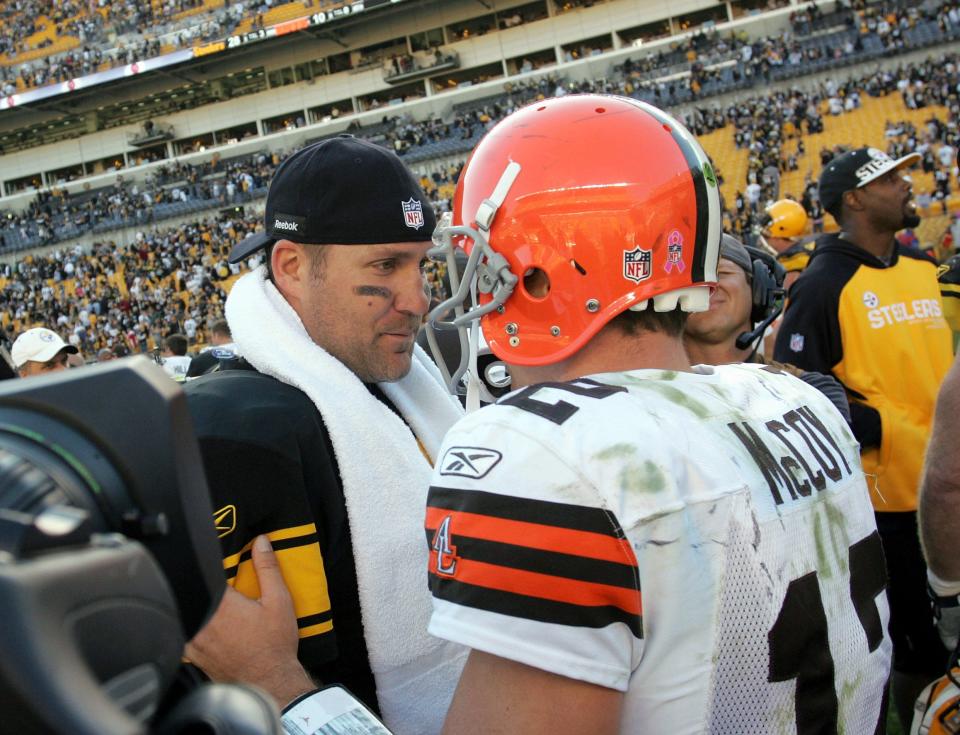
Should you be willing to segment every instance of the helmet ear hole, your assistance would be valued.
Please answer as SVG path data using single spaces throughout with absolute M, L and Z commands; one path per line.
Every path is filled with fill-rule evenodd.
M 550 289 L 550 281 L 546 272 L 539 268 L 530 268 L 525 273 L 523 279 L 523 289 L 531 298 L 539 300 L 544 299 L 549 295 Z

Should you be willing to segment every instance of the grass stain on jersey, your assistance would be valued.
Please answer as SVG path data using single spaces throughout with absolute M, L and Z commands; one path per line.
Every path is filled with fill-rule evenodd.
M 827 501 L 819 503 L 814 522 L 814 535 L 818 564 L 818 571 L 821 577 L 828 579 L 833 576 L 834 568 L 842 574 L 848 573 L 848 554 L 849 540 L 842 512 Z
M 617 460 L 629 458 L 635 456 L 638 450 L 636 445 L 626 442 L 621 442 L 608 447 L 595 454 L 594 458 L 601 461 Z
M 635 386 L 658 393 L 673 404 L 688 410 L 701 419 L 711 418 L 712 413 L 705 405 L 695 400 L 679 389 L 670 385 L 648 379 L 634 377 L 627 375 L 628 380 Z
M 620 460 L 625 462 L 618 475 L 620 489 L 625 492 L 640 493 L 651 493 L 663 491 L 667 486 L 667 480 L 666 476 L 656 463 L 651 460 L 645 460 L 642 465 L 632 460 L 639 451 L 636 445 L 624 442 L 612 445 L 594 455 L 594 459 L 602 461 Z
M 845 720 L 843 713 L 851 707 L 851 702 L 861 685 L 863 678 L 863 674 L 861 671 L 852 681 L 844 680 L 841 684 L 838 699 L 838 714 L 839 712 L 837 735 L 846 735 Z
M 652 460 L 646 460 L 641 468 L 635 465 L 626 466 L 620 473 L 620 485 L 623 490 L 629 492 L 661 492 L 667 487 L 667 479 L 663 471 Z

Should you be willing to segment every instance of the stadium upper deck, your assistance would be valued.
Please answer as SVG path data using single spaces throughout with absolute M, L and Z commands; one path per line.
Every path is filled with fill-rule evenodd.
M 481 3 L 470 0 L 401 0 L 376 7 L 368 0 L 329 11 L 315 10 L 310 16 L 168 54 L 101 73 L 108 83 L 83 78 L 34 90 L 55 95 L 35 101 L 29 92 L 0 100 L 0 146 L 4 155 L 3 194 L 56 183 L 233 141 L 373 110 L 411 99 L 450 99 L 443 93 L 481 82 L 599 54 L 606 72 L 617 54 L 625 54 L 639 44 L 698 29 L 738 18 L 756 34 L 786 26 L 788 16 L 800 6 L 743 21 L 759 0 L 685 0 L 668 4 L 653 0 L 604 0 L 560 4 L 557 0 Z M 148 120 L 174 137 L 169 141 L 155 138 L 151 147 L 142 126 Z
M 158 165 L 175 158 L 196 164 L 215 156 L 228 157 L 260 150 L 282 151 L 363 121 L 365 136 L 376 134 L 368 124 L 379 122 L 389 101 L 381 103 L 382 96 L 395 94 L 394 77 L 421 77 L 400 87 L 413 85 L 422 102 L 402 107 L 420 119 L 464 109 L 471 98 L 503 92 L 489 84 L 472 87 L 471 82 L 439 85 L 437 79 L 477 73 L 478 67 L 463 68 L 468 50 L 476 59 L 492 50 L 499 59 L 489 78 L 502 79 L 525 70 L 553 69 L 575 80 L 617 78 L 619 62 L 630 61 L 633 79 L 686 77 L 683 84 L 669 83 L 670 97 L 649 100 L 661 105 L 689 101 L 699 88 L 701 95 L 753 83 L 741 75 L 745 33 L 779 32 L 793 25 L 793 39 L 764 51 L 784 63 L 771 71 L 776 79 L 872 58 L 896 51 L 876 30 L 884 16 L 877 4 L 856 15 L 836 11 L 809 19 L 807 6 L 789 8 L 728 23 L 723 30 L 739 31 L 739 40 L 693 44 L 688 31 L 682 47 L 679 35 L 645 44 L 643 52 L 623 45 L 635 30 L 611 30 L 604 36 L 582 37 L 597 25 L 616 28 L 623 2 L 591 3 L 592 7 L 561 9 L 543 0 L 476 17 L 491 25 L 446 23 L 435 40 L 445 40 L 455 31 L 460 39 L 442 49 L 460 52 L 460 70 L 441 71 L 432 65 L 438 55 L 427 53 L 425 69 L 405 67 L 402 60 L 414 58 L 415 36 L 404 36 L 404 45 L 364 46 L 348 53 L 361 67 L 297 82 L 304 65 L 228 73 L 226 79 L 255 77 L 252 89 L 205 99 L 202 92 L 218 86 L 207 81 L 177 86 L 145 97 L 132 88 L 130 99 L 93 111 L 92 116 L 109 129 L 81 136 L 72 142 L 41 146 L 3 156 L 7 193 L 24 190 L 20 196 L 7 197 L 0 205 L 19 210 L 33 198 L 34 183 L 75 191 L 113 185 L 118 167 L 131 169 L 123 174 L 128 182 L 144 176 L 151 167 L 138 164 L 157 159 Z M 209 54 L 211 71 L 192 66 L 142 75 L 134 82 L 164 86 L 199 73 L 210 75 L 268 53 L 271 65 L 297 59 L 305 39 L 298 33 L 271 43 L 242 45 L 234 52 Z M 900 11 L 905 30 L 896 36 L 905 48 L 921 47 L 949 37 L 938 25 L 936 12 L 926 19 L 914 5 Z M 514 31 L 522 31 L 527 42 L 537 28 L 552 28 L 551 40 L 563 40 L 562 31 L 581 40 L 552 46 L 540 53 L 529 50 L 511 63 L 505 43 Z M 352 14 L 355 24 L 341 24 L 341 41 L 365 36 L 374 24 L 382 35 L 408 22 L 398 6 L 375 23 L 373 15 Z M 350 83 L 373 73 L 382 91 L 331 102 L 325 92 L 337 77 Z M 59 101 L 80 104 L 118 92 L 123 83 L 84 89 Z M 58 168 L 17 177 L 17 165 L 35 167 L 51 153 Z M 107 126 L 137 116 L 151 126 L 153 141 L 142 126 L 112 129 Z M 187 108 L 163 119 L 148 116 L 165 102 Z M 101 159 L 89 155 L 97 146 L 114 144 L 127 150 Z M 0 127 L 6 115 L 36 114 L 48 105 L 0 111 Z M 864 41 L 855 57 L 843 58 L 840 48 L 858 38 Z M 230 127 L 211 130 L 211 119 L 234 113 Z M 462 152 L 443 145 L 415 157 L 422 158 Z M 168 123 L 176 134 L 191 128 L 202 132 L 164 140 Z M 433 2 L 406 6 L 424 13 Z M 680 28 L 672 16 L 660 30 Z M 802 64 L 786 57 L 790 49 L 801 56 Z M 364 53 L 379 59 L 363 66 Z M 698 64 L 708 72 L 693 80 Z M 433 86 L 457 90 L 444 95 Z M 276 115 L 289 104 L 298 108 Z M 542 19 L 535 16 L 537 9 L 548 12 Z M 311 107 L 308 103 L 318 98 L 325 101 Z M 56 123 L 44 127 L 59 133 Z M 454 11 L 452 0 L 442 9 Z M 578 21 L 572 31 L 565 23 Z

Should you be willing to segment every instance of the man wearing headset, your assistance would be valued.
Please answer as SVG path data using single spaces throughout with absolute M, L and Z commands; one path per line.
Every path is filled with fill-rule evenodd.
M 757 342 L 771 322 L 778 317 L 783 307 L 785 270 L 774 257 L 756 248 L 747 247 L 731 235 L 724 233 L 721 244 L 717 289 L 711 297 L 709 310 L 689 315 L 684 333 L 684 345 L 692 364 L 719 365 L 743 362 L 764 362 L 763 356 L 757 354 Z M 831 376 L 820 373 L 804 371 L 782 363 L 774 363 L 777 367 L 795 375 L 825 394 L 849 422 L 849 404 L 842 386 Z

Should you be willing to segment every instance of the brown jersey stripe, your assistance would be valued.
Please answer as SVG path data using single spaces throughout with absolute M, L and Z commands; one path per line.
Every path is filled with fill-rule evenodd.
M 640 616 L 642 612 L 640 590 L 589 582 L 501 566 L 460 557 L 456 561 L 455 573 L 451 576 L 456 581 L 478 587 L 524 595 L 530 597 L 586 607 L 613 606 L 631 615 Z M 437 553 L 431 550 L 429 571 L 432 575 L 445 577 L 450 575 L 437 575 Z
M 578 580 L 635 589 L 639 587 L 638 571 L 635 564 L 614 562 L 589 558 L 583 556 L 535 549 L 515 544 L 489 541 L 461 535 L 456 531 L 450 542 L 455 546 L 455 558 L 467 558 L 492 564 Z M 432 545 L 435 531 L 431 529 L 426 529 L 428 545 Z
M 515 497 L 511 495 L 475 490 L 466 490 L 444 487 L 432 486 L 429 492 L 427 505 L 433 508 L 468 512 L 508 520 L 515 520 L 604 535 L 619 537 L 625 536 L 614 515 L 603 509 L 556 502 Z
M 639 613 L 631 613 L 613 605 L 587 606 L 468 584 L 456 579 L 447 578 L 430 574 L 430 588 L 435 597 L 456 604 L 497 613 L 516 618 L 561 625 L 600 629 L 616 623 L 624 623 L 636 638 L 643 638 L 642 618 Z
M 451 517 L 450 527 L 453 537 L 464 536 L 509 544 L 614 562 L 637 564 L 628 540 L 614 533 L 614 529 L 608 520 L 606 534 L 589 531 L 574 530 L 568 527 L 558 527 L 535 521 L 512 520 L 469 512 L 457 511 L 428 506 L 426 514 L 426 528 L 434 531 L 446 517 Z

